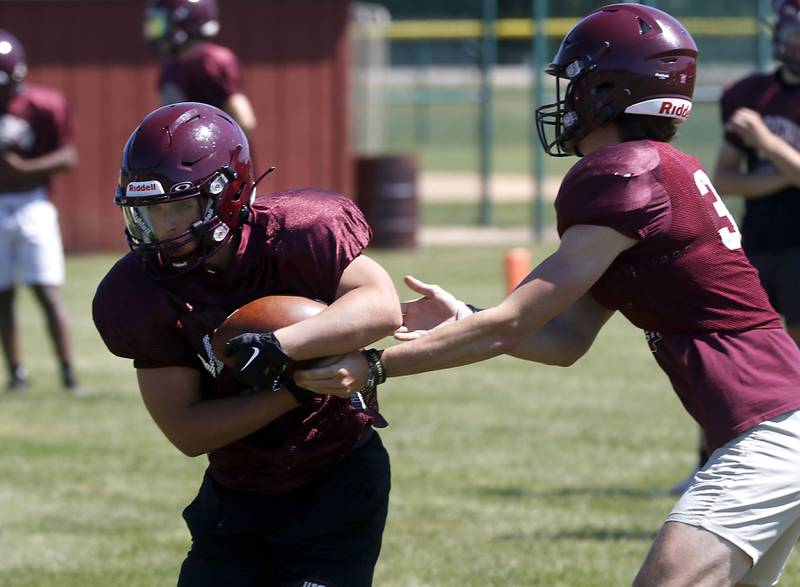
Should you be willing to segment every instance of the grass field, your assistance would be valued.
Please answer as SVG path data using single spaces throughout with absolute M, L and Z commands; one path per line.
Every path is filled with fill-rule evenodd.
M 652 495 L 682 477 L 694 463 L 695 429 L 654 364 L 640 333 L 615 317 L 600 336 L 593 350 L 570 371 L 501 358 L 482 365 L 391 381 L 382 388 L 383 410 L 392 425 L 382 433 L 393 459 L 393 486 L 389 520 L 375 584 L 384 587 L 544 586 L 549 587 L 610 587 L 629 583 L 673 499 Z M 25 352 L 35 385 L 23 395 L 0 394 L 0 585 L 18 587 L 143 587 L 173 585 L 189 539 L 179 513 L 196 492 L 206 460 L 186 458 L 173 448 L 151 422 L 139 398 L 131 365 L 106 353 L 90 321 L 89 307 L 96 283 L 114 260 L 107 256 L 71 257 L 65 294 L 72 316 L 78 367 L 90 395 L 79 400 L 62 394 L 40 316 L 27 293 L 20 300 Z M 440 282 L 477 304 L 488 304 L 500 298 L 502 248 L 433 248 L 412 254 L 396 252 L 373 253 L 398 280 L 406 271 Z M 782 584 L 800 584 L 800 566 L 792 561 Z

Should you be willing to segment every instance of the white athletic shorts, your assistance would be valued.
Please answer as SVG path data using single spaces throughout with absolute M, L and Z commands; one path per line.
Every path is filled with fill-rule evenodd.
M 29 192 L 10 194 L 0 194 L 0 289 L 7 289 L 17 284 L 48 285 L 61 285 L 64 280 L 64 256 L 58 221 L 58 212 L 48 198 L 45 188 L 38 188 Z
M 739 547 L 753 560 L 753 566 L 743 578 L 741 583 L 765 587 L 776 585 L 789 555 L 800 536 L 800 409 L 780 416 L 752 428 L 714 452 L 707 463 L 695 476 L 690 486 L 669 515 L 666 521 L 681 522 L 706 529 Z

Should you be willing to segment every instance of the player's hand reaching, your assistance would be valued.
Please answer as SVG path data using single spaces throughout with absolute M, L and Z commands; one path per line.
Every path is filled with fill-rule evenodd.
M 328 394 L 346 398 L 365 388 L 368 382 L 370 374 L 368 362 L 362 352 L 352 352 L 342 356 L 334 362 L 321 366 L 295 371 L 293 377 L 296 384 L 305 389 L 322 394 Z
M 441 325 L 454 321 L 459 317 L 471 313 L 470 309 L 453 295 L 439 286 L 423 282 L 409 275 L 404 277 L 405 284 L 412 290 L 422 295 L 422 297 L 401 303 L 403 319 L 402 325 L 394 334 L 396 339 L 404 341 L 412 340 L 428 334 L 428 332 Z

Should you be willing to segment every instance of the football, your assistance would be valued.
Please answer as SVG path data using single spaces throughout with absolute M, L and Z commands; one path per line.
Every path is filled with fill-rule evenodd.
M 211 344 L 214 355 L 228 367 L 235 366 L 236 356 L 225 357 L 223 352 L 225 344 L 228 340 L 240 334 L 248 332 L 260 332 L 273 331 L 307 319 L 317 314 L 327 307 L 324 303 L 300 296 L 284 295 L 270 295 L 249 302 L 229 315 L 215 331 L 211 339 Z

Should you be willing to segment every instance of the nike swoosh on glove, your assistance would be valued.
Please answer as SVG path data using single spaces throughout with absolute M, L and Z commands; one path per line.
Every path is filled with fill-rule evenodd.
M 223 351 L 225 357 L 236 355 L 235 376 L 241 382 L 253 388 L 277 391 L 280 387 L 280 378 L 290 361 L 289 357 L 284 353 L 280 343 L 272 331 L 264 333 L 243 333 L 227 341 Z

